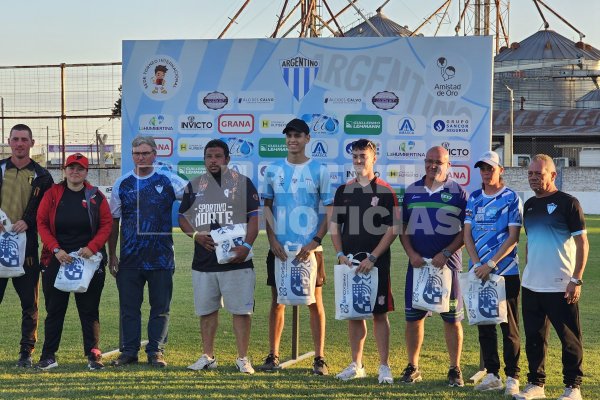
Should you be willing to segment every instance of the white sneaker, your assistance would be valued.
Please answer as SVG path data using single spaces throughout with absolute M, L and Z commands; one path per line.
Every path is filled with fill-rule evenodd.
M 519 393 L 519 380 L 511 377 L 507 377 L 506 382 L 506 388 L 504 394 L 507 395 L 512 396 L 518 393 Z
M 492 373 L 488 373 L 480 383 L 474 387 L 474 390 L 479 391 L 484 391 L 501 390 L 504 386 L 502 380 L 498 377 Z
M 216 369 L 217 367 L 217 363 L 216 358 L 210 358 L 207 354 L 203 354 L 194 364 L 188 366 L 187 368 L 191 370 L 195 370 L 196 371 L 201 370 Z
M 378 382 L 381 384 L 393 384 L 394 381 L 390 367 L 387 365 L 380 365 L 379 368 L 379 373 Z
M 255 371 L 247 357 L 243 357 L 245 358 L 237 358 L 235 364 L 238 370 L 243 373 L 249 374 L 253 374 L 256 372 Z
M 346 381 L 354 379 L 366 377 L 366 371 L 363 365 L 360 369 L 354 361 L 348 367 L 338 374 L 337 373 L 336 378 L 341 380 Z
M 534 384 L 528 383 L 522 391 L 514 395 L 513 398 L 519 400 L 523 400 L 542 399 L 546 398 L 544 388 Z
M 577 388 L 565 387 L 563 394 L 557 399 L 560 400 L 581 400 L 582 398 L 581 393 L 579 388 Z

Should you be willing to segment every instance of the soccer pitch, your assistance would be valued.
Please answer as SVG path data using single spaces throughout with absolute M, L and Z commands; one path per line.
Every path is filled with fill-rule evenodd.
M 165 354 L 168 368 L 159 370 L 148 367 L 143 349 L 140 353 L 140 364 L 116 369 L 108 366 L 111 359 L 104 359 L 107 366 L 104 370 L 91 372 L 86 369 L 87 362 L 83 354 L 81 332 L 73 295 L 67 315 L 60 348 L 57 357 L 59 367 L 47 372 L 16 368 L 20 335 L 20 308 L 17 296 L 10 282 L 0 309 L 0 399 L 114 399 L 177 399 L 208 398 L 225 399 L 258 398 L 292 399 L 303 398 L 340 398 L 471 399 L 502 398 L 500 393 L 477 393 L 469 383 L 463 388 L 449 388 L 446 384 L 448 361 L 441 319 L 437 316 L 427 319 L 420 366 L 425 380 L 415 385 L 382 386 L 377 383 L 378 359 L 370 322 L 364 357 L 368 378 L 341 383 L 333 377 L 351 361 L 346 322 L 334 320 L 333 251 L 329 237 L 324 238 L 325 258 L 329 282 L 323 287 L 327 319 L 325 352 L 331 376 L 311 376 L 311 358 L 274 374 L 259 373 L 249 376 L 240 374 L 234 367 L 236 354 L 230 314 L 222 310 L 215 346 L 219 366 L 217 370 L 196 372 L 185 369 L 201 355 L 198 317 L 194 316 L 191 279 L 192 240 L 181 233 L 175 235 L 176 267 L 169 336 Z M 584 378 L 582 393 L 585 398 L 596 398 L 600 392 L 600 373 L 594 366 L 600 365 L 600 255 L 600 216 L 587 216 L 590 255 L 585 273 L 580 310 L 584 339 Z M 268 315 L 271 291 L 266 285 L 265 263 L 267 248 L 266 235 L 261 234 L 256 241 L 254 262 L 257 275 L 256 298 L 249 355 L 255 366 L 260 364 L 268 352 Z M 398 240 L 392 246 L 392 286 L 396 310 L 390 314 L 391 334 L 391 366 L 396 380 L 407 364 L 404 340 L 404 284 L 407 259 Z M 105 352 L 118 348 L 118 297 L 114 279 L 108 274 L 101 302 L 101 349 Z M 548 373 L 546 392 L 548 398 L 558 397 L 563 390 L 560 342 L 552 329 L 546 367 Z M 464 339 L 462 362 L 463 374 L 467 379 L 479 369 L 479 348 L 476 328 L 463 321 Z M 312 344 L 306 307 L 301 307 L 300 352 L 312 351 Z M 291 357 L 291 309 L 287 310 L 280 356 L 283 362 Z M 40 328 L 34 362 L 38 361 L 43 341 L 45 312 L 43 295 L 40 288 Z M 521 384 L 526 381 L 527 364 L 522 327 Z M 143 338 L 149 309 L 146 297 L 143 307 Z M 524 246 L 520 246 L 519 254 L 524 261 Z

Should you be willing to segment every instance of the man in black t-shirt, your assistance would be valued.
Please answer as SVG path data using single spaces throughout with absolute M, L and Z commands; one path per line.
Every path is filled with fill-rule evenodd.
M 258 214 L 259 200 L 257 192 L 250 179 L 226 167 L 230 159 L 228 146 L 222 140 L 211 140 L 204 149 L 204 159 L 207 172 L 191 182 L 192 192 L 185 193 L 179 211 L 179 224 L 183 231 L 194 240 L 194 254 L 192 268 L 195 310 L 200 317 L 201 333 L 204 354 L 193 364 L 187 368 L 194 370 L 213 369 L 218 366 L 214 354 L 214 341 L 218 324 L 218 311 L 224 305 L 233 315 L 233 329 L 235 334 L 238 354 L 236 366 L 240 372 L 252 374 L 254 370 L 247 357 L 254 300 L 255 274 L 252 261 L 248 257 L 258 233 Z M 232 226 L 238 224 L 245 224 L 246 234 L 242 242 L 235 240 L 230 250 L 235 256 L 227 263 L 219 264 L 215 250 L 220 243 L 216 243 L 210 235 L 211 230 Z
M 378 286 L 373 314 L 374 333 L 380 358 L 379 375 L 379 383 L 392 384 L 393 379 L 389 364 L 389 341 L 390 329 L 387 311 L 393 311 L 394 307 L 390 284 L 390 246 L 397 236 L 397 197 L 388 184 L 374 174 L 374 164 L 377 158 L 375 145 L 370 140 L 360 139 L 352 144 L 353 165 L 356 172 L 356 178 L 337 189 L 334 200 L 330 228 L 330 232 L 339 263 L 352 266 L 348 257 L 351 253 L 361 260 L 356 273 L 368 274 L 375 265 L 378 269 Z M 340 381 L 366 377 L 362 357 L 364 343 L 367 333 L 366 320 L 349 320 L 349 332 L 352 355 L 352 361 L 348 367 L 336 376 Z

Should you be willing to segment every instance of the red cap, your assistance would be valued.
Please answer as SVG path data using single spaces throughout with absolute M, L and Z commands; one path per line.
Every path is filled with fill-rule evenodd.
M 86 157 L 80 153 L 76 153 L 69 156 L 66 160 L 64 166 L 67 167 L 72 164 L 78 164 L 84 168 L 89 170 L 89 163 L 87 157 Z

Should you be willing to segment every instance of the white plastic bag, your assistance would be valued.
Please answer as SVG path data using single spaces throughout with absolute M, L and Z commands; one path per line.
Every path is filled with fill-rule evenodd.
M 413 268 L 413 280 L 412 307 L 418 309 L 439 313 L 448 312 L 449 308 L 451 287 L 452 277 L 450 269 L 445 265 L 442 269 L 434 267 L 431 263 L 431 259 L 425 259 L 426 265 L 420 268 Z
M 463 273 L 459 275 L 459 281 L 462 293 L 466 311 L 470 325 L 494 325 L 507 322 L 507 311 L 505 281 L 504 277 L 494 274 L 489 274 L 488 279 L 484 282 L 475 275 L 472 270 L 467 273 Z
M 348 257 L 352 262 L 352 267 L 342 264 L 334 265 L 334 276 L 336 320 L 359 320 L 372 319 L 377 295 L 378 283 L 378 267 L 373 267 L 369 273 L 365 274 L 361 273 L 357 274 L 356 269 L 361 262 L 350 255 Z
M 227 225 L 210 231 L 210 235 L 215 243 L 215 251 L 218 263 L 221 264 L 228 264 L 236 255 L 232 250 L 235 246 L 240 246 L 244 243 L 246 235 L 247 224 L 234 224 L 232 225 Z M 252 259 L 253 253 L 251 249 L 245 261 Z
M 6 214 L 0 209 L 0 223 L 4 226 L 4 230 L 0 235 L 0 278 L 10 278 L 22 276 L 25 272 L 23 267 L 25 259 L 26 247 L 27 241 L 25 232 L 21 233 L 17 233 L 11 232 L 12 228 L 12 223 Z
M 309 258 L 304 261 L 300 261 L 296 257 L 302 246 L 299 244 L 293 244 L 288 242 L 284 245 L 284 249 L 287 255 L 287 261 L 282 261 L 275 256 L 274 268 L 276 285 L 278 296 L 277 301 L 279 304 L 292 305 L 308 305 L 316 302 L 315 296 L 315 292 L 317 273 L 317 264 L 314 252 L 311 252 Z
M 102 260 L 102 256 L 99 252 L 87 259 L 80 256 L 75 251 L 69 254 L 73 260 L 71 263 L 61 265 L 55 280 L 54 287 L 62 291 L 80 293 L 86 292 L 93 277 L 99 267 Z

